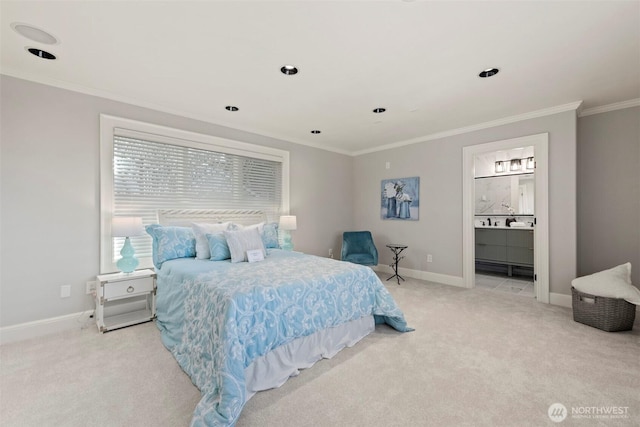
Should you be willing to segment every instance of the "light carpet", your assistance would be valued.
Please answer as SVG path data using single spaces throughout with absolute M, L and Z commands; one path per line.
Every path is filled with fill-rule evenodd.
M 573 321 L 571 309 L 536 303 L 535 299 L 478 289 L 469 290 L 410 279 L 398 286 L 393 282 L 385 282 L 415 332 L 401 334 L 385 326 L 376 326 L 376 331 L 351 348 L 345 349 L 331 360 L 322 360 L 279 388 L 256 394 L 247 404 L 236 426 L 533 426 L 556 425 L 547 414 L 551 404 L 562 403 L 569 414 L 560 425 L 591 426 L 640 426 L 640 318 L 630 332 L 607 333 Z M 102 334 L 93 327 L 0 347 L 0 424 L 4 426 L 187 426 L 200 394 L 160 342 L 160 333 L 152 322 Z

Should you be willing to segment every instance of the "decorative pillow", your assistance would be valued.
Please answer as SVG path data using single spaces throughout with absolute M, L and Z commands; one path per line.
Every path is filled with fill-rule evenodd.
M 207 240 L 206 234 L 213 234 L 227 230 L 231 224 L 230 222 L 223 223 L 191 223 L 196 239 L 196 259 L 208 259 L 211 257 L 208 239 Z
M 640 290 L 631 284 L 631 264 L 627 263 L 610 269 L 572 280 L 572 286 L 578 291 L 592 295 L 619 299 L 623 299 L 636 305 L 640 305 Z
M 250 225 L 245 226 L 245 225 L 234 223 L 232 222 L 229 228 L 229 230 L 244 230 L 248 229 L 257 228 L 260 233 L 261 234 L 262 234 L 264 226 L 265 226 L 265 222 L 262 222 Z
M 164 262 L 173 259 L 180 258 L 195 257 L 196 253 L 196 242 L 193 230 L 189 227 L 167 226 L 163 226 L 156 224 L 146 226 L 146 231 L 153 239 L 153 262 L 156 268 L 160 268 Z
M 231 258 L 230 250 L 223 232 L 212 234 L 205 234 L 209 244 L 209 250 L 211 255 L 210 259 L 214 261 L 219 261 L 229 259 Z
M 265 248 L 279 248 L 278 233 L 278 223 L 268 223 L 264 225 L 261 236 L 264 244 Z
M 260 249 L 266 257 L 266 251 L 257 227 L 250 228 L 236 231 L 225 231 L 223 232 L 230 250 L 231 258 L 231 263 L 243 262 L 247 261 L 246 251 Z

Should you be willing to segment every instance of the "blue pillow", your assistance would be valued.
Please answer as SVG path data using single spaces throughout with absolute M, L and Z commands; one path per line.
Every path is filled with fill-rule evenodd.
M 209 248 L 211 256 L 210 259 L 214 261 L 220 261 L 230 259 L 231 255 L 229 247 L 226 238 L 222 232 L 212 234 L 206 234 L 206 237 L 209 243 Z
M 194 257 L 196 256 L 196 242 L 195 235 L 191 227 L 163 226 L 156 224 L 146 226 L 146 231 L 153 239 L 153 262 L 156 268 L 160 268 L 164 262 L 172 259 Z
M 278 233 L 278 223 L 268 223 L 264 225 L 261 237 L 263 241 L 265 248 L 279 248 Z

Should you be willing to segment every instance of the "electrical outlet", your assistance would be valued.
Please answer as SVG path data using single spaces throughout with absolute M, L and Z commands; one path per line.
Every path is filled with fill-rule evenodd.
M 71 285 L 62 285 L 60 288 L 60 296 L 61 298 L 65 298 L 70 297 L 71 291 Z
M 89 281 L 87 282 L 86 283 L 86 294 L 92 294 L 96 289 L 96 282 L 94 281 Z
M 329 248 L 328 252 L 329 256 L 329 258 L 333 258 L 333 248 Z
M 433 259 L 431 254 L 428 254 L 427 257 L 427 262 L 433 262 Z

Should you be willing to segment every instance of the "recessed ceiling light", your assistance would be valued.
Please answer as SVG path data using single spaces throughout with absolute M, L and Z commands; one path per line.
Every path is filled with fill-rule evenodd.
M 225 108 L 226 110 L 234 112 L 239 110 L 239 108 L 235 106 L 226 106 Z
M 490 77 L 496 75 L 499 71 L 499 69 L 495 68 L 484 69 L 480 74 L 479 72 L 479 77 L 484 78 Z
M 55 60 L 56 56 L 46 51 L 40 49 L 34 48 L 26 48 L 30 53 L 40 58 L 50 60 Z
M 376 113 L 382 113 L 386 111 L 386 109 L 381 107 L 380 107 L 373 109 L 373 112 Z
M 57 38 L 45 31 L 31 25 L 17 22 L 15 22 L 10 25 L 17 33 L 29 39 L 40 43 L 52 45 L 58 43 Z
M 293 65 L 284 65 L 280 70 L 283 74 L 288 75 L 294 75 L 298 73 L 298 69 Z
M 319 134 L 322 132 L 319 130 L 311 130 L 311 133 L 314 134 Z

